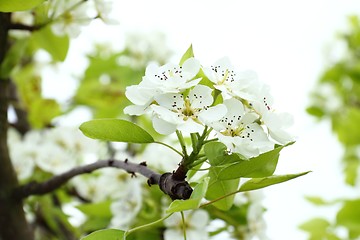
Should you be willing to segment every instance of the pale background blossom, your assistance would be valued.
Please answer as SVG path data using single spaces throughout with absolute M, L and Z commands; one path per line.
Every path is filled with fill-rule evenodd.
M 319 215 L 334 218 L 334 214 L 330 211 L 313 207 L 303 199 L 303 195 L 321 195 L 328 199 L 339 195 L 351 196 L 351 192 L 343 186 L 341 168 L 339 162 L 342 153 L 340 147 L 330 132 L 329 122 L 319 124 L 305 114 L 304 109 L 309 101 L 308 95 L 329 59 L 335 59 L 345 47 L 335 44 L 335 34 L 347 28 L 346 15 L 360 13 L 360 3 L 356 0 L 287 1 L 283 0 L 234 1 L 230 0 L 218 1 L 194 1 L 186 0 L 178 3 L 162 0 L 149 1 L 143 0 L 126 1 L 117 1 L 113 8 L 114 15 L 119 21 L 121 25 L 104 27 L 100 21 L 93 22 L 74 42 L 67 60 L 63 66 L 59 66 L 53 75 L 49 69 L 43 71 L 50 76 L 44 84 L 47 96 L 54 96 L 63 102 L 76 90 L 76 83 L 68 78 L 69 74 L 82 74 L 86 61 L 80 54 L 90 50 L 93 42 L 110 42 L 115 49 L 120 49 L 126 41 L 123 37 L 125 32 L 161 30 L 165 32 L 169 38 L 170 46 L 176 53 L 174 59 L 175 63 L 192 42 L 196 56 L 204 64 L 211 64 L 222 56 L 228 56 L 234 65 L 255 70 L 262 81 L 270 85 L 277 109 L 294 114 L 297 143 L 285 149 L 282 153 L 276 173 L 293 173 L 312 170 L 311 174 L 287 183 L 273 186 L 265 190 L 266 219 L 269 238 L 274 240 L 305 239 L 307 235 L 297 229 L 297 225 L 313 216 Z M 79 124 L 90 116 L 81 111 L 73 114 L 71 124 Z M 336 51 L 330 51 L 334 46 Z

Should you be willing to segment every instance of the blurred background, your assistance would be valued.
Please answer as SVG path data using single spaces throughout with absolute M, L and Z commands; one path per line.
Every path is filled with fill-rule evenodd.
M 173 62 L 178 62 L 181 56 L 192 43 L 196 58 L 204 64 L 211 64 L 223 56 L 228 56 L 235 66 L 256 71 L 261 81 L 270 85 L 276 108 L 282 111 L 291 113 L 294 117 L 293 133 L 298 137 L 296 143 L 282 151 L 276 174 L 296 173 L 311 170 L 312 173 L 288 183 L 272 186 L 264 190 L 265 217 L 268 237 L 273 240 L 302 239 L 340 239 L 331 236 L 333 232 L 343 239 L 347 239 L 347 228 L 356 235 L 360 233 L 355 229 L 360 229 L 360 216 L 350 215 L 351 220 L 346 220 L 347 214 L 340 210 L 349 203 L 347 199 L 354 199 L 359 196 L 354 187 L 360 183 L 357 178 L 359 151 L 355 146 L 360 143 L 360 137 L 356 131 L 360 113 L 356 112 L 358 91 L 356 85 L 360 78 L 360 65 L 359 61 L 360 35 L 359 24 L 356 19 L 349 20 L 349 16 L 360 15 L 360 2 L 355 0 L 287 1 L 283 0 L 261 1 L 224 1 L 186 0 L 179 2 L 160 0 L 149 1 L 143 0 L 113 1 L 108 25 L 99 20 L 95 20 L 83 28 L 79 36 L 73 39 L 67 57 L 63 63 L 44 67 L 42 71 L 44 97 L 51 97 L 64 104 L 76 93 L 79 84 L 76 79 L 83 75 L 88 65 L 93 63 L 89 57 L 94 51 L 94 46 L 105 46 L 119 52 L 126 46 L 134 45 L 134 49 L 142 49 L 142 44 L 136 45 L 136 35 L 153 42 L 152 49 L 159 58 L 170 55 Z M 59 120 L 64 125 L 79 125 L 91 117 L 90 113 L 85 109 L 78 108 Z M 50 60 L 46 52 L 38 52 L 36 58 L 44 63 Z M 97 48 L 97 55 L 106 54 L 106 49 Z M 357 31 L 359 32 L 350 42 L 348 35 Z M 352 103 L 354 110 L 342 111 Z M 349 132 L 353 132 L 351 141 L 346 138 Z M 108 76 L 102 75 L 102 81 L 109 81 Z M 331 67 L 343 61 L 335 70 Z M 353 123 L 345 119 L 355 119 Z M 308 224 L 304 223 L 317 218 Z M 300 224 L 305 232 L 299 229 Z M 325 86 L 319 84 L 320 79 Z M 347 82 L 342 78 L 346 75 Z M 77 100 L 81 102 L 81 95 Z M 338 116 L 347 116 L 342 119 Z M 344 119 L 347 123 L 341 124 Z
M 64 100 L 70 92 L 71 81 L 65 88 L 62 81 L 56 81 L 65 73 L 82 74 L 87 63 L 83 55 L 91 50 L 94 42 L 110 44 L 114 49 L 121 49 L 125 43 L 124 35 L 140 32 L 147 34 L 149 38 L 154 34 L 162 34 L 166 37 L 165 46 L 157 46 L 171 49 L 173 62 L 177 62 L 183 52 L 192 43 L 195 55 L 202 63 L 209 64 L 224 56 L 228 56 L 234 65 L 242 68 L 255 70 L 262 81 L 270 85 L 275 101 L 276 108 L 293 114 L 295 122 L 293 130 L 297 137 L 297 143 L 283 151 L 277 169 L 278 174 L 293 173 L 311 170 L 311 174 L 294 181 L 265 189 L 265 199 L 267 231 L 270 239 L 278 240 L 287 239 L 306 239 L 307 234 L 297 228 L 312 217 L 321 216 L 334 221 L 339 205 L 332 205 L 325 208 L 310 204 L 304 196 L 320 196 L 325 199 L 330 200 L 341 198 L 354 197 L 356 192 L 345 184 L 341 159 L 344 151 L 338 141 L 336 135 L 331 132 L 331 120 L 319 121 L 305 111 L 312 103 L 310 93 L 318 90 L 318 81 L 326 69 L 343 57 L 347 50 L 346 42 L 340 40 L 340 34 L 350 30 L 348 16 L 360 14 L 360 2 L 353 0 L 339 1 L 287 1 L 283 0 L 263 1 L 183 1 L 179 2 L 134 0 L 126 2 L 114 1 L 111 18 L 118 20 L 119 25 L 105 25 L 100 21 L 95 21 L 83 29 L 79 37 L 74 39 L 66 61 L 46 83 L 48 94 Z M 80 124 L 83 119 L 77 116 L 77 120 Z

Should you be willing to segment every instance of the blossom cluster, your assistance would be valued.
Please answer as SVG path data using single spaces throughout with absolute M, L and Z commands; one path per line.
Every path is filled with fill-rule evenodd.
M 285 144 L 294 140 L 288 132 L 288 128 L 292 122 L 290 114 L 277 112 L 273 107 L 273 100 L 268 86 L 259 81 L 255 72 L 251 71 L 240 71 L 233 66 L 228 58 L 223 58 L 217 61 L 211 66 L 202 66 L 198 60 L 191 56 L 181 65 L 169 63 L 162 66 L 152 63 L 146 69 L 145 75 L 139 84 L 127 87 L 125 95 L 134 104 L 123 109 L 125 113 L 131 115 L 140 115 L 147 114 L 151 116 L 154 129 L 159 133 L 167 135 L 177 131 L 188 133 L 201 133 L 207 127 L 213 129 L 216 137 L 228 147 L 229 151 L 235 152 L 247 157 L 253 157 L 273 149 L 275 144 Z
M 51 28 L 53 32 L 57 35 L 61 36 L 67 34 L 71 37 L 76 37 L 80 34 L 81 26 L 89 25 L 92 19 L 99 18 L 106 22 L 112 23 L 112 20 L 108 16 L 111 11 L 111 3 L 107 1 L 95 0 L 90 1 L 80 0 L 55 0 L 49 2 L 49 17 L 52 21 Z M 94 10 L 93 12 L 90 10 Z
M 38 168 L 43 171 L 53 174 L 59 174 L 88 161 L 94 161 L 103 150 L 103 145 L 84 137 L 77 129 L 59 127 L 40 131 L 33 130 L 22 136 L 14 129 L 9 130 L 9 134 L 8 142 L 11 159 L 16 172 L 20 180 L 25 180 L 30 178 L 33 174 L 35 169 Z

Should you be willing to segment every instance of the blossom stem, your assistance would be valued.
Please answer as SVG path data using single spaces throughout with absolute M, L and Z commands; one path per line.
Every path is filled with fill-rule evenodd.
M 181 213 L 182 221 L 183 230 L 184 240 L 186 240 L 187 239 L 186 234 L 186 226 L 184 212 L 183 211 L 179 212 Z
M 165 146 L 171 149 L 177 153 L 181 156 L 184 157 L 183 153 L 182 153 L 173 147 L 165 143 L 156 141 L 152 143 L 155 143 L 160 144 Z
M 176 130 L 176 134 L 180 143 L 182 149 L 183 155 L 186 158 L 188 158 L 186 147 L 185 141 L 181 132 L 181 131 Z
M 173 213 L 171 213 L 162 218 L 148 224 L 143 225 L 130 229 L 125 232 L 123 240 L 126 240 L 126 237 L 130 234 L 136 231 L 150 227 L 155 225 L 165 220 L 170 217 Z
M 193 150 L 197 148 L 198 138 L 196 134 L 197 133 L 192 133 L 190 134 L 192 143 Z
M 211 142 L 216 141 L 219 139 L 217 138 L 213 138 L 215 139 L 211 139 L 204 141 L 204 144 Z

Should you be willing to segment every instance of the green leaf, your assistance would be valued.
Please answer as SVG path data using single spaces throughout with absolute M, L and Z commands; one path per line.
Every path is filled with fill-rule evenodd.
M 314 218 L 299 226 L 300 229 L 308 232 L 312 235 L 322 236 L 326 234 L 327 229 L 330 225 L 330 224 L 327 220 L 320 218 Z
M 306 109 L 307 113 L 314 116 L 315 117 L 321 118 L 322 117 L 325 115 L 324 109 L 320 107 L 316 106 L 311 106 Z
M 143 129 L 137 125 L 131 122 L 125 120 L 113 119 L 95 119 L 81 124 L 80 129 L 86 136 L 91 138 L 108 141 L 122 142 L 137 143 L 150 143 L 154 142 L 153 137 L 147 132 Z
M 4 79 L 9 77 L 9 75 L 14 68 L 20 63 L 20 60 L 26 48 L 28 43 L 28 39 L 27 38 L 23 38 L 23 39 L 16 40 L 15 42 L 8 51 L 5 57 L 5 58 L 0 66 L 0 78 Z
M 102 201 L 104 202 L 94 203 L 89 203 L 76 206 L 76 208 L 80 210 L 80 211 L 89 216 L 94 217 L 111 218 L 112 214 L 110 208 L 111 201 Z
M 320 206 L 331 205 L 339 202 L 342 200 L 339 200 L 327 201 L 322 198 L 314 196 L 306 196 L 305 199 L 315 205 Z
M 194 57 L 194 55 L 192 45 L 190 45 L 190 46 L 187 50 L 182 57 L 180 61 L 180 66 L 182 66 L 184 62 L 188 59 L 192 57 Z
M 83 240 L 123 240 L 124 234 L 125 232 L 121 230 L 111 229 L 106 229 L 102 230 L 96 231 L 80 239 Z
M 295 178 L 308 174 L 311 171 L 306 171 L 308 172 L 304 172 L 296 174 L 278 175 L 274 175 L 269 177 L 261 178 L 254 178 L 249 180 L 243 184 L 241 185 L 240 190 L 243 191 L 249 191 L 267 187 L 273 185 L 288 181 Z
M 240 179 L 224 180 L 218 180 L 218 173 L 219 173 L 221 169 L 217 167 L 214 167 L 210 169 L 209 174 L 210 180 L 208 189 L 206 195 L 206 199 L 211 200 L 217 199 L 223 196 L 233 192 L 237 190 L 238 188 L 239 183 Z M 213 203 L 213 205 L 221 210 L 226 211 L 230 209 L 233 204 L 235 194 L 220 200 Z
M 220 166 L 232 163 L 241 161 L 242 160 L 239 155 L 238 155 L 234 153 L 230 155 L 227 152 L 227 148 L 223 143 L 217 142 L 210 142 L 204 145 L 204 152 L 206 156 L 209 160 L 211 166 Z
M 341 119 L 339 118 L 334 128 L 338 135 L 339 141 L 347 145 L 355 145 L 360 144 L 360 137 L 359 139 L 360 133 L 359 123 L 360 121 L 360 112 L 359 108 L 351 107 L 346 114 L 341 115 Z
M 69 40 L 68 36 L 58 36 L 53 33 L 50 27 L 51 26 L 47 26 L 33 33 L 30 39 L 30 42 L 33 49 L 43 49 L 45 50 L 52 56 L 53 60 L 58 61 L 64 61 L 67 55 L 67 54 L 69 47 Z
M 189 199 L 185 200 L 174 200 L 166 211 L 166 213 L 170 213 L 188 210 L 193 209 L 197 209 L 200 205 L 201 201 L 204 197 L 206 193 L 208 186 L 209 182 L 209 178 L 207 177 L 202 180 L 202 182 L 197 185 L 196 186 L 193 191 Z
M 253 178 L 257 178 L 271 176 L 274 172 L 276 168 L 280 152 L 286 145 L 280 146 L 271 151 L 264 153 L 247 161 L 242 161 L 228 166 L 224 168 L 219 174 L 219 179 L 227 180 L 228 179 L 234 179 L 242 177 Z
M 0 12 L 12 12 L 29 10 L 44 2 L 44 0 L 1 0 L 0 3 Z
M 351 231 L 356 232 L 360 234 L 360 207 L 360 199 L 355 199 L 357 200 L 351 200 L 347 201 L 346 200 L 344 205 L 337 214 L 336 218 L 338 226 L 339 225 L 344 226 L 350 230 Z
M 32 126 L 36 128 L 41 128 L 50 124 L 53 118 L 57 117 L 61 114 L 61 110 L 60 106 L 55 100 L 51 99 L 47 99 L 37 98 L 39 99 L 34 99 L 29 108 L 29 120 Z

